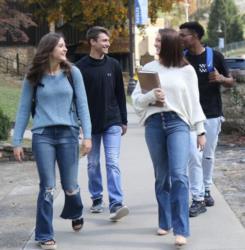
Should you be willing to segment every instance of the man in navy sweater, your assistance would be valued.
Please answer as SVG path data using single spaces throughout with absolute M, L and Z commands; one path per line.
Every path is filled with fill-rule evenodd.
M 100 152 L 101 140 L 103 141 L 106 163 L 107 181 L 107 185 L 109 196 L 110 219 L 115 222 L 130 213 L 128 209 L 123 203 L 123 197 L 121 185 L 121 175 L 119 167 L 119 160 L 121 136 L 125 134 L 127 129 L 127 118 L 126 101 L 122 73 L 119 63 L 114 59 L 107 55 L 110 44 L 109 39 L 109 31 L 103 27 L 98 26 L 94 26 L 87 31 L 87 39 L 90 46 L 90 53 L 75 64 L 80 70 L 83 76 L 87 95 L 92 125 L 92 149 L 88 155 L 88 167 L 89 189 L 93 203 L 90 209 L 91 213 L 98 213 L 102 212 L 104 207 L 102 179 L 100 165 Z

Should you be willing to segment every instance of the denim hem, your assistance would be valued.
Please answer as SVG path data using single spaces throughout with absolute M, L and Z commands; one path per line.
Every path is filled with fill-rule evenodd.
M 80 191 L 74 195 L 69 195 L 65 194 L 65 202 L 63 210 L 60 216 L 61 218 L 66 219 L 73 219 L 73 220 L 78 218 L 82 216 L 83 212 L 83 207 L 80 195 Z
M 166 227 L 166 228 L 159 225 L 159 228 L 165 230 L 165 231 L 169 231 L 173 228 L 171 227 Z
M 60 217 L 61 218 L 67 220 L 76 220 L 82 218 L 83 218 L 83 213 L 81 213 L 80 217 L 79 215 L 77 216 L 72 216 L 66 217 L 61 214 Z
M 192 196 L 192 200 L 197 201 L 204 201 L 204 196 L 200 197 L 201 196 L 198 197 Z
M 35 236 L 35 241 L 39 242 L 43 242 L 53 240 L 55 240 L 54 235 L 51 237 L 39 237 Z
M 95 198 L 96 197 L 91 197 L 92 201 L 99 200 L 103 201 L 103 195 L 99 195 L 99 196 Z
M 109 209 L 110 210 L 111 210 L 116 207 L 120 207 L 124 205 L 123 204 L 122 201 L 117 202 L 112 204 L 110 204 Z
M 173 232 L 174 236 L 179 235 L 186 237 L 189 237 L 190 235 L 190 233 L 176 232 L 175 231 Z

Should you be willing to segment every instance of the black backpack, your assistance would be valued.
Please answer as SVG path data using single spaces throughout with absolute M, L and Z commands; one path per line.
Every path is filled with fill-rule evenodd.
M 33 93 L 31 108 L 31 114 L 33 119 L 35 115 L 36 101 L 36 97 L 37 89 L 39 86 L 44 87 L 44 83 L 43 85 L 40 81 L 38 84 L 34 86 Z M 71 86 L 73 91 L 72 106 L 72 111 L 75 111 L 77 115 L 76 104 L 75 106 L 76 100 L 76 96 L 74 88 L 74 84 L 71 72 L 70 72 L 67 74 L 67 78 Z

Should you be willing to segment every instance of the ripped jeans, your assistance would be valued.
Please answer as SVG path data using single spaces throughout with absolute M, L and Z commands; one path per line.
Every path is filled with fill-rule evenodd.
M 215 152 L 218 140 L 218 137 L 221 130 L 221 125 L 224 117 L 219 117 L 217 118 L 210 118 L 206 120 L 204 124 L 206 132 L 206 144 L 202 153 L 197 148 L 197 136 L 195 131 L 191 131 L 191 139 L 190 156 L 188 165 L 189 171 L 189 175 L 190 189 L 192 196 L 193 200 L 200 201 L 204 200 L 205 190 L 210 190 L 212 183 L 212 179 L 214 166 L 215 156 Z
M 40 182 L 40 188 L 37 203 L 36 225 L 35 232 L 35 241 L 45 241 L 54 239 L 54 234 L 52 222 L 53 220 L 53 197 L 55 186 L 55 163 L 57 162 L 59 168 L 62 187 L 65 193 L 65 202 L 61 217 L 65 219 L 76 219 L 82 216 L 83 207 L 80 195 L 80 190 L 77 182 L 78 172 L 79 148 L 78 138 L 79 132 L 78 128 L 66 126 L 54 126 L 50 127 L 46 127 L 41 134 L 33 134 L 32 147 L 37 166 Z

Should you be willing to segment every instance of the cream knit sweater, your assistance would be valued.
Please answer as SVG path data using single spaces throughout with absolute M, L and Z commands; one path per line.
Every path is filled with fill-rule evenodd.
M 190 65 L 185 66 L 181 68 L 176 67 L 172 67 L 168 68 L 160 64 L 159 61 L 154 61 L 147 64 L 142 69 L 148 71 L 153 71 L 158 72 L 162 88 L 165 94 L 165 102 L 163 107 L 149 106 L 149 104 L 153 104 L 156 100 L 153 90 L 143 95 L 138 81 L 135 89 L 132 94 L 133 105 L 137 114 L 140 116 L 140 124 L 143 125 L 146 119 L 151 115 L 155 113 L 173 111 L 177 113 L 181 119 L 185 121 L 191 128 L 196 130 L 197 134 L 205 133 L 204 124 L 205 116 L 201 107 L 199 100 L 198 81 L 194 68 Z

